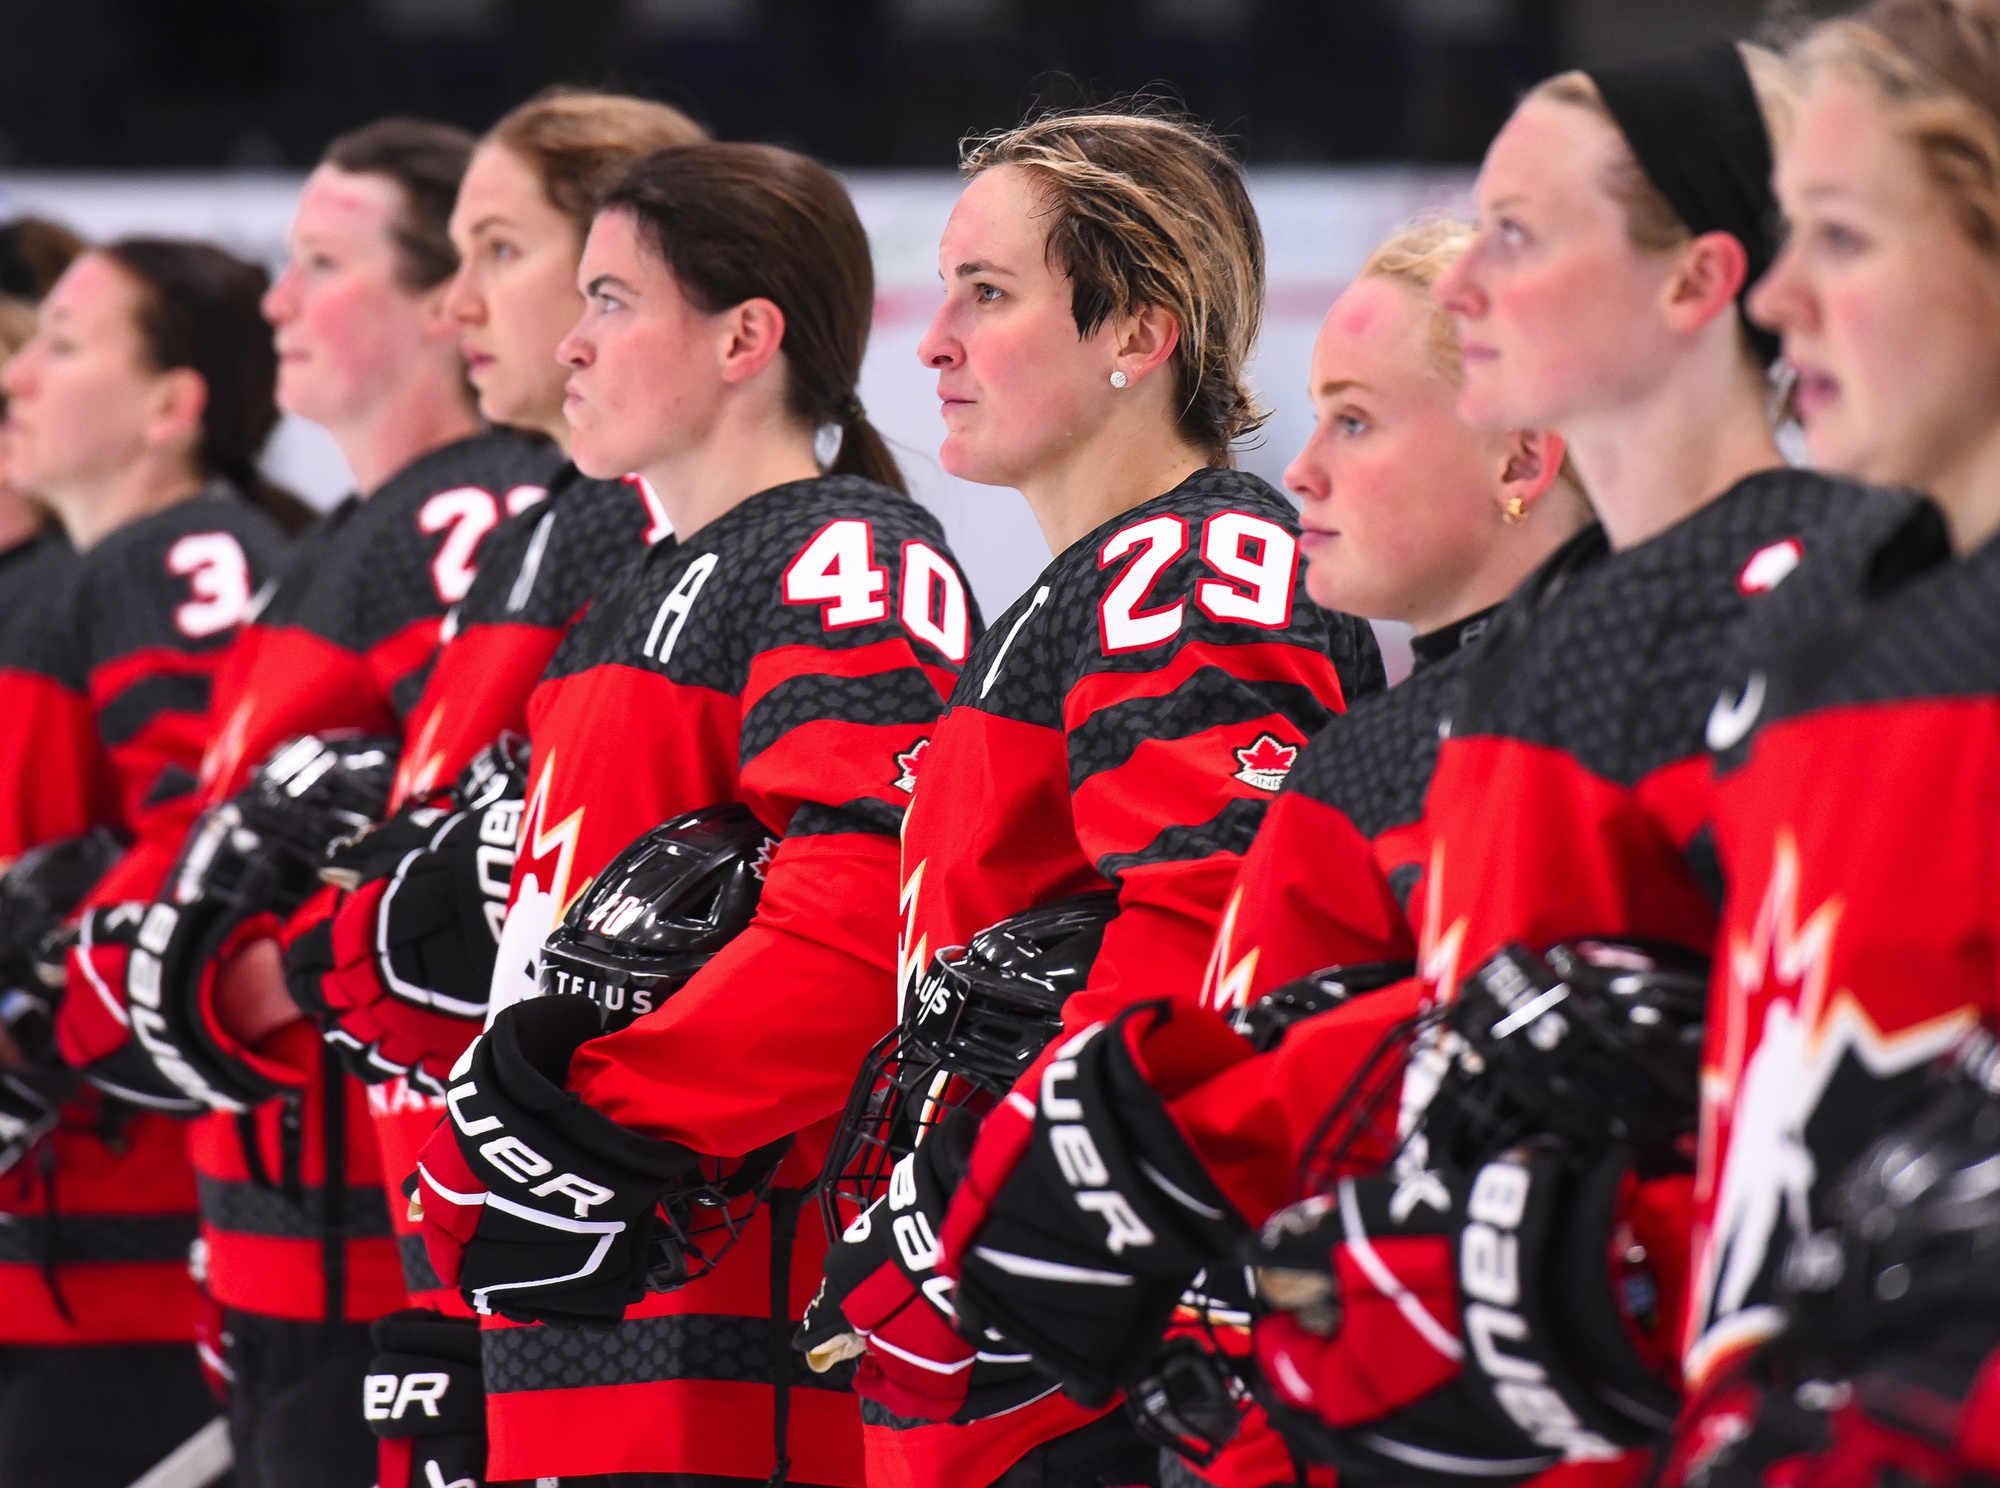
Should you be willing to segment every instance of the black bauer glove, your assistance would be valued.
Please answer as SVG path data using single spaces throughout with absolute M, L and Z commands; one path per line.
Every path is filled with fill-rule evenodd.
M 0 1026 L 19 1061 L 0 1073 L 0 1174 L 12 1169 L 58 1125 L 60 1108 L 79 1083 L 56 1047 L 55 1018 L 65 978 L 59 965 L 45 976 L 41 948 L 83 897 L 123 853 L 123 845 L 111 831 L 101 829 L 43 844 L 18 856 L 0 876 Z
M 381 1317 L 370 1326 L 370 1336 L 379 1350 L 364 1380 L 361 1414 L 379 1441 L 379 1488 L 477 1488 L 485 1478 L 488 1435 L 478 1319 L 451 1317 L 424 1309 L 409 1309 Z
M 420 1156 L 417 1177 L 427 1249 L 441 1279 L 458 1288 L 474 1308 L 524 1322 L 605 1326 L 622 1319 L 625 1307 L 645 1294 L 659 1222 L 655 1209 L 670 1185 L 700 1161 L 690 1148 L 633 1133 L 582 1102 L 563 1085 L 574 1050 L 603 1031 L 602 1010 L 586 998 L 533 998 L 506 1008 L 471 1050 L 468 1073 L 452 1082 L 446 1096 L 449 1116 Z
M 1004 1173 L 988 1200 L 970 1184 L 953 1206 L 947 1246 L 959 1266 L 957 1304 L 962 1332 L 990 1328 L 1018 1342 L 1077 1402 L 1094 1409 L 1146 1375 L 1177 1305 L 1199 1271 L 1228 1261 L 1250 1230 L 1210 1177 L 1175 1125 L 1140 1062 L 1150 1045 L 1182 1065 L 1189 1049 L 1220 1031 L 1224 1059 L 1240 1056 L 1245 1046 L 1213 1015 L 1163 1002 L 1139 1005 L 1066 1041 L 1041 1071 L 1031 1128 L 1020 1141 L 1026 1100 L 1018 1090 L 991 1115 L 971 1167 L 975 1185 L 987 1160 Z
M 198 817 L 168 878 L 164 896 L 147 906 L 120 905 L 88 915 L 69 960 L 107 1006 L 122 1003 L 130 1022 L 130 1040 L 108 1030 L 86 1072 L 111 1092 L 160 1109 L 245 1111 L 282 1091 L 213 1018 L 213 986 L 222 963 L 253 939 L 276 936 L 282 921 L 320 887 L 319 865 L 331 843 L 366 827 L 383 811 L 399 744 L 394 740 L 305 736 L 284 746 L 254 772 L 244 792 Z
M 322 878 L 346 890 L 331 916 L 296 936 L 286 954 L 287 987 L 352 1073 L 369 1084 L 404 1077 L 427 1094 L 442 1096 L 448 1070 L 483 1026 L 527 786 L 527 745 L 510 734 L 476 756 L 451 791 L 435 801 L 408 803 L 381 826 L 334 846 L 320 869 Z
M 1247 1250 L 1267 1302 L 1278 1309 L 1255 1325 L 1256 1393 L 1277 1428 L 1304 1457 L 1337 1466 L 1346 1481 L 1431 1485 L 1519 1482 L 1565 1461 L 1602 1461 L 1659 1441 L 1672 1422 L 1677 1398 L 1638 1355 L 1621 1320 L 1607 1264 L 1625 1163 L 1616 1151 L 1580 1172 L 1558 1145 L 1546 1141 L 1506 1151 L 1471 1175 L 1436 1170 L 1408 1183 L 1390 1177 L 1341 1179 L 1334 1193 L 1279 1210 Z
M 1056 1386 L 1017 1345 L 996 1336 L 960 1336 L 951 1280 L 937 1270 L 939 1230 L 978 1128 L 978 1117 L 957 1107 L 893 1168 L 887 1194 L 851 1223 L 825 1256 L 825 1280 L 809 1309 L 796 1342 L 815 1372 L 825 1373 L 849 1359 L 859 1358 L 853 1389 L 900 1420 L 963 1424 L 1000 1415 L 1052 1393 Z

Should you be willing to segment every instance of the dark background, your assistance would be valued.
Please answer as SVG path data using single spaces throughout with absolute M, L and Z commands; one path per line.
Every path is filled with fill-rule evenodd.
M 1764 0 L 0 0 L 0 169 L 309 166 L 332 134 L 388 112 L 419 112 L 481 130 L 508 107 L 553 81 L 612 86 L 677 103 L 725 137 L 771 139 L 852 167 L 949 166 L 961 134 L 1010 124 L 1036 104 L 1073 104 L 1160 84 L 1236 138 L 1250 163 L 1474 162 L 1521 88 L 1560 68 L 1720 33 L 1749 35 L 1766 19 Z

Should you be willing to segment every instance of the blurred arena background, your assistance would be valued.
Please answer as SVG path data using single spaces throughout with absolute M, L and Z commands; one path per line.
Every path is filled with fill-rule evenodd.
M 1253 377 L 1275 414 L 1240 462 L 1276 483 L 1311 426 L 1303 384 L 1316 325 L 1372 244 L 1412 214 L 1463 206 L 1474 163 L 1520 90 L 1556 69 L 1721 34 L 1741 35 L 1834 7 L 1820 0 L 1776 11 L 1761 0 L 55 0 L 0 0 L 0 221 L 27 211 L 60 219 L 94 240 L 139 231 L 205 236 L 278 265 L 297 182 L 332 135 L 384 113 L 421 113 L 481 130 L 508 107 L 553 82 L 608 86 L 657 97 L 686 109 L 723 137 L 766 139 L 809 151 L 844 171 L 874 244 L 879 298 L 862 396 L 923 498 L 943 519 L 991 617 L 1048 561 L 1040 536 L 1017 496 L 949 479 L 934 460 L 939 430 L 930 377 L 913 354 L 936 297 L 935 245 L 957 190 L 951 169 L 960 135 L 1010 123 L 1035 104 L 1070 105 L 1148 88 L 1178 100 L 1232 137 L 1244 155 L 1269 246 L 1271 297 Z M 345 490 L 347 475 L 329 439 L 289 419 L 269 451 L 271 472 L 323 506 Z

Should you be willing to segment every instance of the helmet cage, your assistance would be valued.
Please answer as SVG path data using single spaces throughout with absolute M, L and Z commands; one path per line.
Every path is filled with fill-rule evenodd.
M 1592 939 L 1558 943 L 1541 956 L 1509 944 L 1468 976 L 1454 999 L 1397 1024 L 1386 1033 L 1319 1126 L 1300 1159 L 1301 1193 L 1325 1192 L 1339 1176 L 1419 1152 L 1426 1167 L 1442 1162 L 1470 1170 L 1500 1151 L 1537 1137 L 1556 1137 L 1581 1158 L 1616 1142 L 1630 1148 L 1637 1171 L 1646 1176 L 1688 1171 L 1698 1112 L 1698 1072 L 1706 994 L 1706 958 L 1670 943 Z
M 854 1085 L 818 1185 L 823 1221 L 831 1238 L 885 1192 L 893 1168 L 950 1111 L 964 1105 L 982 1114 L 998 1101 L 1062 1027 L 1061 1006 L 1086 983 L 1106 926 L 1116 910 L 1116 895 L 1101 891 L 1052 902 L 999 922 L 975 934 L 968 945 L 940 950 L 906 997 L 903 1021 L 872 1048 Z

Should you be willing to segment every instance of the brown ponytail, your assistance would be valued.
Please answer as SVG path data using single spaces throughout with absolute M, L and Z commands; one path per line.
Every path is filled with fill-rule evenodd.
M 137 324 L 151 364 L 158 371 L 186 368 L 200 375 L 207 389 L 196 461 L 203 476 L 224 478 L 289 533 L 299 532 L 314 519 L 313 509 L 293 493 L 269 481 L 257 469 L 257 459 L 280 417 L 275 398 L 277 363 L 272 334 L 259 309 L 270 279 L 263 267 L 241 260 L 213 245 L 194 241 L 135 237 L 121 240 L 100 251 L 133 279 L 141 290 Z
M 905 493 L 908 487 L 884 440 L 868 419 L 855 392 L 872 320 L 874 288 L 868 240 L 844 187 L 824 167 L 800 154 L 767 145 L 703 142 L 663 150 L 632 165 L 605 196 L 601 210 L 631 212 L 643 240 L 662 256 L 688 301 L 713 314 L 753 298 L 769 298 L 783 314 L 789 410 L 807 428 L 837 423 L 843 436 L 830 472 L 859 475 Z

